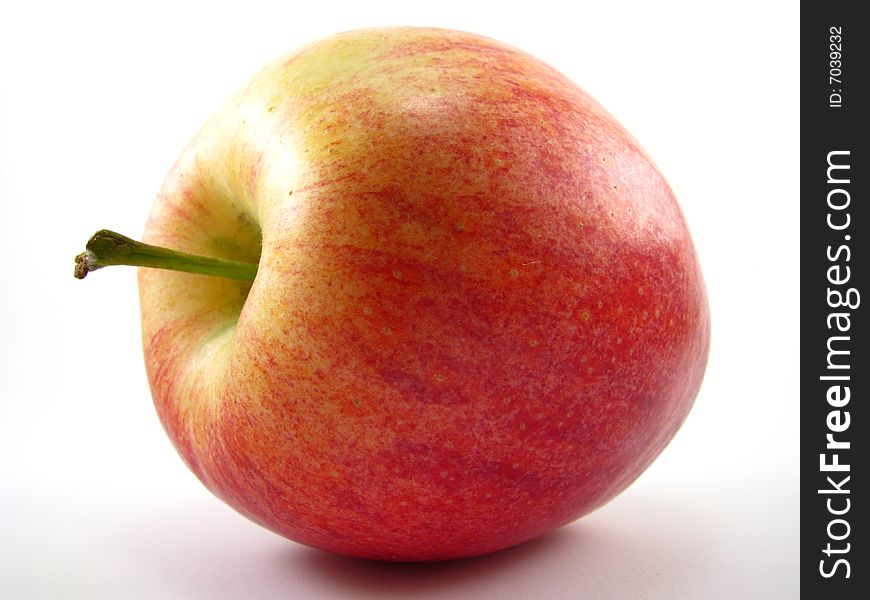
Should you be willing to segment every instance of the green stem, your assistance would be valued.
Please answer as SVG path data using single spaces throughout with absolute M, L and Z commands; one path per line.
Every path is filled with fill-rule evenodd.
M 86 251 L 75 258 L 75 278 L 82 279 L 90 272 L 107 266 L 124 265 L 165 269 L 250 281 L 253 281 L 257 273 L 258 264 L 195 255 L 146 244 L 108 230 L 100 230 L 91 237 L 86 246 Z

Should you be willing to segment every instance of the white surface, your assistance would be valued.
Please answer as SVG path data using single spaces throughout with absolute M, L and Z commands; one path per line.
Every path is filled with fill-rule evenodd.
M 0 9 L 0 255 L 4 263 L 0 313 L 0 595 L 4 598 L 526 598 L 798 598 L 798 280 L 798 6 L 787 2 L 736 2 L 715 11 L 698 2 L 494 3 L 454 2 L 248 2 L 242 3 L 149 2 L 134 9 L 115 3 L 21 3 Z M 337 558 L 293 544 L 251 524 L 209 495 L 179 461 L 154 415 L 141 358 L 135 277 L 132 269 L 101 273 L 82 284 L 71 277 L 72 260 L 90 233 L 103 226 L 137 235 L 164 175 L 196 129 L 231 91 L 269 60 L 293 47 L 340 30 L 391 24 L 435 25 L 474 31 L 511 43 L 559 68 L 600 100 L 646 147 L 670 182 L 683 206 L 701 257 L 711 299 L 714 337 L 707 377 L 695 409 L 676 439 L 647 473 L 623 495 L 593 515 L 536 542 L 482 559 L 437 565 L 387 565 Z

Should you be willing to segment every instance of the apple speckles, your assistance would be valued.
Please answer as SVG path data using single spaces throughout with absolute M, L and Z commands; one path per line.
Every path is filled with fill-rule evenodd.
M 394 270 L 392 273 L 392 276 L 396 279 L 402 279 L 402 272 L 398 270 Z
M 247 308 L 229 373 L 233 388 L 222 398 L 222 447 L 236 469 L 229 473 L 210 463 L 207 450 L 187 459 L 202 465 L 214 491 L 280 534 L 328 550 L 374 558 L 437 559 L 495 550 L 567 521 L 607 499 L 608 477 L 632 475 L 618 461 L 644 445 L 646 432 L 684 414 L 688 402 L 657 415 L 658 405 L 640 413 L 636 387 L 651 395 L 689 396 L 679 388 L 682 373 L 703 368 L 684 359 L 687 347 L 698 348 L 705 341 L 690 330 L 707 316 L 691 297 L 695 276 L 678 215 L 668 225 L 672 197 L 644 156 L 622 148 L 625 135 L 608 115 L 556 75 L 517 53 L 463 34 L 426 33 L 431 39 L 450 38 L 436 56 L 421 52 L 413 65 L 399 65 L 389 53 L 399 38 L 411 49 L 421 34 L 404 31 L 365 39 L 390 64 L 365 65 L 371 46 L 345 47 L 313 74 L 293 75 L 293 86 L 276 83 L 256 111 L 278 142 L 263 150 L 267 155 L 278 147 L 300 165 L 300 173 L 285 174 L 273 164 L 258 173 L 267 185 L 254 190 L 269 234 L 264 276 L 256 285 L 256 299 L 270 308 L 260 318 Z M 146 351 L 155 397 L 175 444 L 184 446 L 186 430 L 179 432 L 173 399 L 194 385 L 173 386 L 159 355 L 183 353 L 173 341 L 160 341 L 161 349 Z M 243 164 L 234 187 L 245 191 L 250 165 L 229 142 L 219 153 Z M 456 63 L 469 58 L 479 61 L 470 92 Z M 248 395 L 272 414 L 247 413 Z M 345 80 L 337 66 L 353 60 L 354 76 Z M 651 326 L 653 314 L 669 327 L 663 331 Z M 255 324 L 264 340 L 250 345 Z M 631 399 L 626 409 L 614 403 L 620 395 Z M 264 108 L 277 103 L 276 113 L 266 119 Z M 395 77 L 414 74 L 403 88 Z M 499 538 L 513 524 L 519 534 Z M 289 228 L 290 208 L 300 215 Z M 339 138 L 334 157 L 326 150 Z M 620 422 L 620 412 L 638 412 Z

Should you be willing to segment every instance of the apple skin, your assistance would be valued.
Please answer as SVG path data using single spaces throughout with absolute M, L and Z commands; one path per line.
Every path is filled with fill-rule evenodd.
M 438 29 L 394 28 L 349 32 L 309 45 L 267 66 L 204 126 L 170 172 L 151 212 L 144 241 L 200 254 L 260 262 L 253 285 L 212 277 L 140 268 L 143 344 L 148 376 L 159 417 L 180 455 L 206 487 L 245 516 L 287 538 L 335 553 L 395 561 L 433 561 L 485 554 L 540 536 L 603 505 L 637 478 L 670 441 L 687 415 L 699 390 L 709 351 L 709 313 L 702 276 L 686 224 L 670 188 L 642 148 L 599 104 L 560 73 L 512 47 L 475 35 Z

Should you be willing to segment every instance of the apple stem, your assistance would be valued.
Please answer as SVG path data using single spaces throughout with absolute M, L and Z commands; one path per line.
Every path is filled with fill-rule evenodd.
M 108 230 L 100 230 L 92 236 L 86 245 L 86 251 L 76 256 L 74 276 L 78 279 L 84 279 L 89 272 L 108 266 L 123 265 L 157 268 L 222 277 L 240 280 L 253 281 L 257 273 L 258 264 L 194 255 L 143 243 Z

